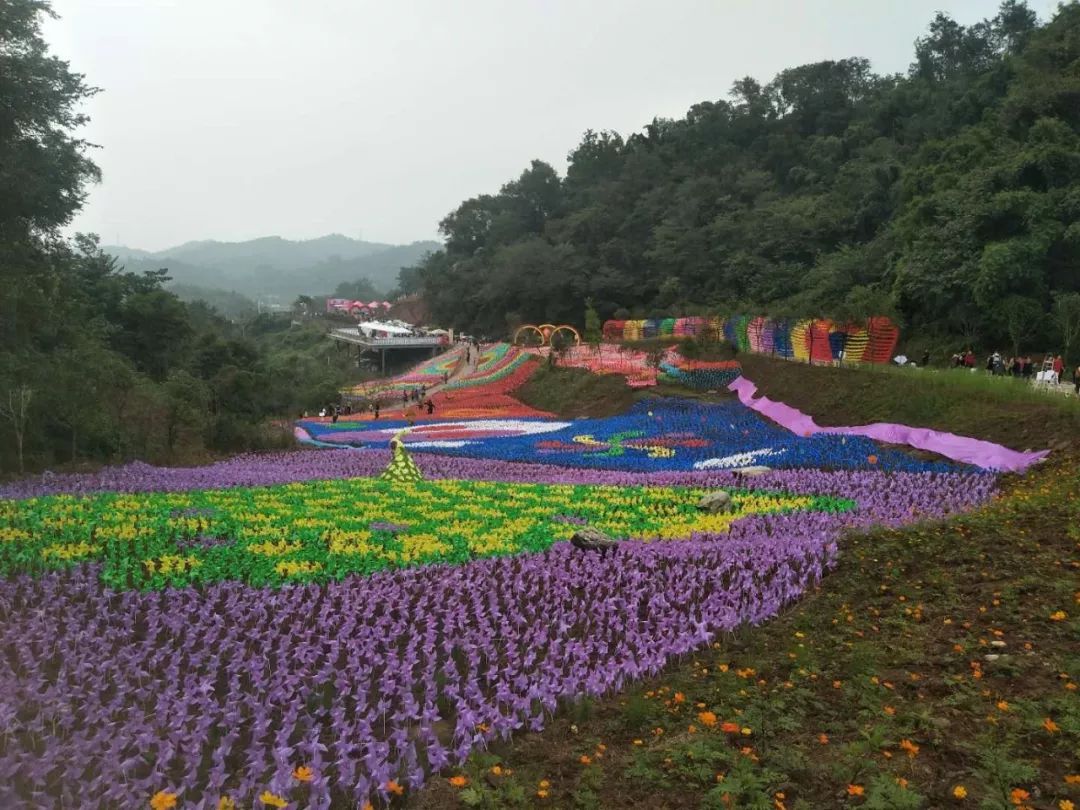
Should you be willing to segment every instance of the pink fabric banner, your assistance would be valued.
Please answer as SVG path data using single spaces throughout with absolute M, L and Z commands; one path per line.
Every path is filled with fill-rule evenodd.
M 739 377 L 728 385 L 729 390 L 735 392 L 744 405 L 765 416 L 783 427 L 801 435 L 808 435 L 819 432 L 862 436 L 890 444 L 900 444 L 936 453 L 953 460 L 970 464 L 992 471 L 1021 472 L 1049 455 L 1049 450 L 1026 452 L 1016 451 L 995 443 L 935 430 L 890 423 L 876 423 L 862 426 L 840 427 L 821 427 L 808 415 L 788 405 L 770 400 L 764 396 L 755 398 L 756 384 L 744 377 Z

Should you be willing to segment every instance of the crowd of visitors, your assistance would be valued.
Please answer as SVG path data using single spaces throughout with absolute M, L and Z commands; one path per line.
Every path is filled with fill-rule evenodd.
M 1026 381 L 1035 380 L 1055 385 L 1065 381 L 1066 364 L 1061 354 L 1046 353 L 1041 362 L 1041 369 L 1037 370 L 1035 363 L 1030 355 L 1005 357 L 997 350 L 986 357 L 984 367 L 988 375 L 1018 378 Z M 966 368 L 972 370 L 976 369 L 976 357 L 972 348 L 953 353 L 950 359 L 950 366 L 954 368 Z M 1080 365 L 1072 371 L 1072 382 L 1075 394 L 1080 397 Z M 928 365 L 929 353 L 923 355 L 923 366 Z

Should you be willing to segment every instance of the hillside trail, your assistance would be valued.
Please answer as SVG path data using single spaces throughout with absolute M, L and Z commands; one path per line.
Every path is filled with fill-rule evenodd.
M 451 398 L 449 391 L 443 389 L 452 382 L 465 379 L 475 373 L 477 369 L 480 355 L 487 346 L 482 344 L 479 350 L 470 348 L 466 348 L 466 355 L 462 357 L 462 362 L 458 363 L 453 373 L 449 375 L 446 384 L 440 381 L 427 386 L 426 392 L 429 399 L 436 393 L 443 393 L 447 399 Z M 399 402 L 390 407 L 384 408 L 383 412 L 388 414 L 399 413 L 404 415 L 410 406 Z M 468 360 L 464 360 L 467 355 Z

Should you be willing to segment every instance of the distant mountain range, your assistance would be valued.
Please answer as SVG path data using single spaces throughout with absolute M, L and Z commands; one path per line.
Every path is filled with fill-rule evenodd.
M 104 251 L 116 257 L 131 272 L 166 268 L 174 284 L 233 291 L 252 298 L 279 297 L 286 304 L 298 295 L 326 295 L 332 293 L 338 284 L 366 278 L 384 295 L 396 286 L 398 269 L 415 264 L 428 253 L 442 247 L 434 241 L 419 241 L 404 246 L 361 241 L 337 233 L 314 239 L 294 241 L 275 236 L 240 242 L 194 241 L 161 251 L 153 252 L 116 245 L 103 246 Z

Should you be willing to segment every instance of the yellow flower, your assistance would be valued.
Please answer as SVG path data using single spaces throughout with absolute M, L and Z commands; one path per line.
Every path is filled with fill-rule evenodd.
M 536 792 L 537 797 L 541 799 L 547 798 L 549 794 L 549 791 L 545 789 L 538 789 Z
M 288 806 L 288 801 L 282 797 L 269 791 L 264 791 L 260 796 L 260 801 L 265 805 L 277 808 L 284 808 Z
M 236 810 L 236 803 L 230 796 L 224 796 L 219 799 L 217 806 L 217 810 Z
M 1050 614 L 1049 618 L 1053 621 L 1062 621 L 1067 618 L 1067 614 L 1062 610 L 1058 610 L 1051 614 Z
M 538 783 L 538 787 L 543 790 L 546 790 L 550 788 L 550 784 L 549 780 L 543 779 Z
M 284 561 L 280 562 L 275 566 L 275 570 L 279 575 L 284 577 L 302 574 L 314 573 L 321 570 L 321 564 L 317 562 L 303 560 L 299 561 Z
M 1073 802 L 1067 799 L 1059 800 L 1058 805 L 1059 810 L 1075 810 L 1075 806 Z
M 152 796 L 149 803 L 152 810 L 168 810 L 177 806 L 177 795 L 173 793 L 164 791 L 159 791 Z
M 959 800 L 963 800 L 968 796 L 966 788 L 962 785 L 958 785 L 953 788 L 952 793 L 953 797 Z
M 293 770 L 293 778 L 300 782 L 310 782 L 313 777 L 313 772 L 311 768 L 307 766 L 300 766 Z

